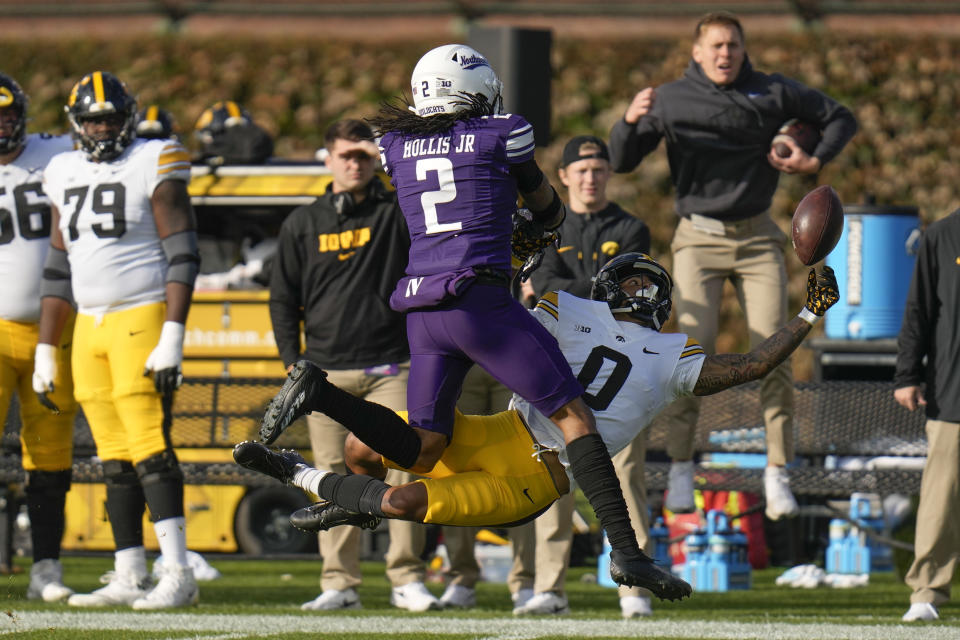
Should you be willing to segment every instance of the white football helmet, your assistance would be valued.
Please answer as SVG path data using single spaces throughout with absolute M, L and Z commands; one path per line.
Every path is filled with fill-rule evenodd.
M 485 96 L 490 105 L 493 113 L 500 113 L 502 84 L 484 56 L 473 48 L 460 44 L 450 44 L 438 47 L 424 54 L 415 67 L 411 77 L 411 86 L 415 112 L 422 117 L 455 112 L 469 108 L 469 104 L 463 102 L 467 94 L 479 94 Z

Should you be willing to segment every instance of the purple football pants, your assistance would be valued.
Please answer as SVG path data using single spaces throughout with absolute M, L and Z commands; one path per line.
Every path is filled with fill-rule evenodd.
M 455 409 L 466 373 L 475 362 L 505 386 L 527 400 L 546 416 L 550 416 L 566 404 L 583 393 L 583 388 L 574 376 L 555 339 L 504 287 L 475 283 L 451 303 L 433 309 L 410 311 L 406 317 L 411 359 L 407 399 L 410 425 L 452 436 Z

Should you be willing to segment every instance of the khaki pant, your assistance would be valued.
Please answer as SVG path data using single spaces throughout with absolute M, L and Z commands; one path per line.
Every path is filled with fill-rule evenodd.
M 318 534 L 320 554 L 323 562 L 321 590 L 343 590 L 361 584 L 359 557 L 361 529 L 354 527 L 337 527 Z M 426 533 L 424 525 L 406 521 L 390 519 L 388 523 L 390 543 L 385 558 L 387 576 L 393 586 L 398 587 L 414 581 L 424 581 L 425 568 L 420 556 L 425 543 Z M 350 393 L 396 410 L 406 410 L 406 389 L 409 372 L 408 363 L 404 363 L 397 376 L 373 376 L 365 374 L 363 370 L 327 370 L 329 381 Z M 339 473 L 346 473 L 343 447 L 348 431 L 342 426 L 321 413 L 316 412 L 306 416 L 315 466 Z M 411 481 L 416 476 L 395 470 L 389 470 L 386 480 L 388 484 L 400 484 Z
M 464 415 L 491 415 L 507 409 L 513 393 L 489 375 L 484 369 L 475 365 L 468 371 L 457 407 Z M 450 566 L 447 576 L 449 583 L 473 588 L 479 579 L 480 571 L 474 553 L 475 540 L 478 529 L 474 527 L 458 527 L 448 526 L 443 528 L 443 538 L 450 562 Z
M 925 422 L 928 441 L 928 457 L 923 471 L 915 537 L 915 558 L 905 578 L 906 584 L 912 588 L 911 603 L 931 603 L 938 607 L 950 599 L 952 579 L 960 560 L 960 464 L 960 423 L 935 420 Z
M 742 221 L 723 224 L 725 235 L 716 235 L 697 229 L 689 219 L 681 218 L 672 241 L 674 290 L 673 305 L 680 330 L 699 342 L 708 354 L 714 353 L 719 321 L 719 312 L 724 282 L 730 279 L 746 318 L 751 349 L 785 325 L 787 312 L 787 280 L 784 257 L 785 235 L 768 214 L 764 213 Z M 788 359 L 762 380 L 760 393 L 765 427 L 768 463 L 781 466 L 793 460 L 793 385 L 790 364 Z M 694 453 L 695 430 L 699 414 L 699 398 L 680 398 L 664 411 L 670 437 L 666 451 L 673 460 L 690 460 Z
M 572 493 L 558 500 L 553 506 L 531 523 L 510 530 L 510 536 L 514 549 L 514 561 L 508 579 L 508 587 L 512 594 L 522 588 L 532 588 L 535 593 L 550 591 L 560 594 L 565 592 L 564 585 L 573 541 L 572 518 L 574 507 L 574 498 Z M 628 509 L 632 526 L 637 536 L 638 544 L 643 548 L 647 547 L 649 523 L 644 472 L 647 440 L 647 432 L 643 431 L 629 445 L 613 457 L 613 462 Z M 632 595 L 651 595 L 647 589 L 620 586 L 617 593 L 621 597 Z

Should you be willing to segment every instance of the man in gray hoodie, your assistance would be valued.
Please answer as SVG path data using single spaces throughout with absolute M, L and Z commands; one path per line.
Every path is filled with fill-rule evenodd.
M 630 172 L 665 139 L 670 169 L 676 192 L 676 210 L 680 218 L 671 246 L 676 290 L 675 303 L 680 330 L 696 340 L 710 353 L 714 351 L 723 282 L 729 278 L 736 289 L 746 317 L 752 347 L 786 321 L 787 281 L 784 252 L 786 237 L 768 213 L 781 172 L 813 174 L 840 152 L 858 129 L 851 111 L 822 93 L 779 74 L 767 74 L 754 70 L 746 53 L 742 24 L 732 13 L 718 12 L 705 15 L 696 25 L 691 61 L 682 79 L 657 87 L 639 91 L 610 133 L 611 164 L 616 172 Z M 797 514 L 797 503 L 790 490 L 785 466 L 793 460 L 792 417 L 793 413 L 792 378 L 789 363 L 785 363 L 761 382 L 761 401 L 766 428 L 767 466 L 765 474 L 766 514 L 771 520 Z M 666 506 L 676 512 L 692 511 L 694 437 L 699 409 L 697 398 L 678 400 L 668 411 L 671 439 L 667 449 L 672 460 Z M 771 151 L 771 141 L 782 124 L 794 118 L 813 125 L 821 134 L 818 144 L 808 153 L 792 140 L 786 142 L 792 153 L 784 158 Z

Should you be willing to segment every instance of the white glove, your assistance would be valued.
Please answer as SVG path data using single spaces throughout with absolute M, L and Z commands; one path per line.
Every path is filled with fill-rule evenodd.
M 185 325 L 177 322 L 166 321 L 163 325 L 158 343 L 146 360 L 144 371 L 144 377 L 153 371 L 156 390 L 161 393 L 170 393 L 181 386 L 183 377 L 181 371 Z
M 38 343 L 35 350 L 35 359 L 34 372 L 32 378 L 32 386 L 41 404 L 55 413 L 59 414 L 59 408 L 47 397 L 47 393 L 54 391 L 54 382 L 58 374 L 57 351 L 57 346 L 44 343 Z

